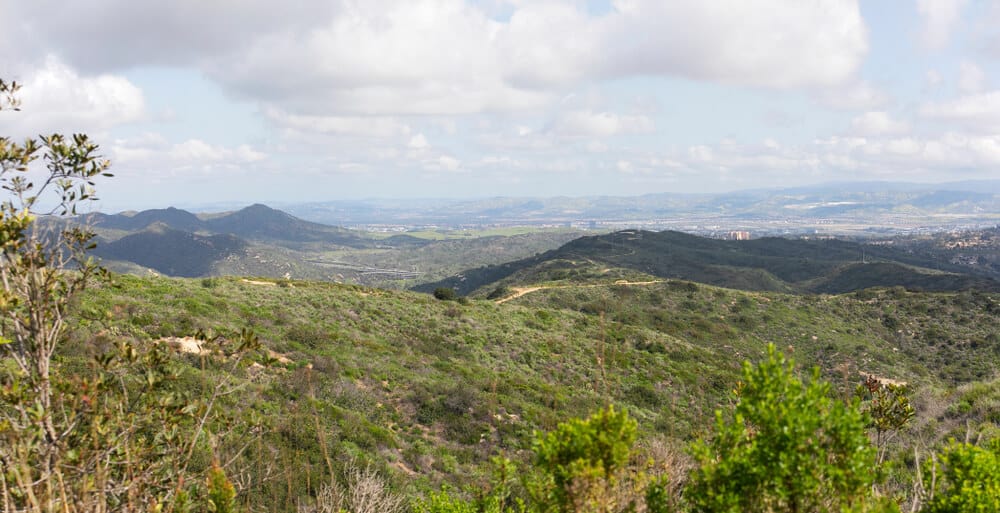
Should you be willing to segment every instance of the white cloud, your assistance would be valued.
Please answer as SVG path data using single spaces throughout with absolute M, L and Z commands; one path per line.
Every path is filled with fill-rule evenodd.
M 885 111 L 869 111 L 853 119 L 851 125 L 852 132 L 858 134 L 867 136 L 890 135 L 904 133 L 908 131 L 909 127 L 906 123 L 894 120 Z
M 979 93 L 986 89 L 987 83 L 987 77 L 983 70 L 973 62 L 964 59 L 960 64 L 959 70 L 958 87 L 959 91 L 966 94 Z
M 892 136 L 860 137 L 829 137 L 798 145 L 772 145 L 765 141 L 756 145 L 747 145 L 724 141 L 711 145 L 699 145 L 680 150 L 670 150 L 640 159 L 651 167 L 667 173 L 686 172 L 701 176 L 711 173 L 713 180 L 724 180 L 733 187 L 758 187 L 762 184 L 793 184 L 837 180 L 892 180 L 939 181 L 943 179 L 990 178 L 989 170 L 1000 166 L 1000 135 L 971 135 L 958 132 L 948 132 L 937 137 Z M 639 159 L 631 155 L 618 157 L 616 168 L 620 173 L 632 170 Z
M 74 66 L 87 72 L 101 72 L 126 69 L 138 66 L 187 66 L 201 62 L 207 56 L 216 56 L 238 50 L 259 36 L 275 32 L 304 33 L 331 17 L 341 2 L 318 2 L 311 0 L 284 0 L 278 8 L 271 0 L 179 0 L 148 2 L 125 0 L 94 0 L 66 2 L 59 0 L 3 1 L 4 14 L 0 19 L 0 43 L 6 35 L 14 45 L 0 44 L 0 61 L 17 57 L 36 58 L 39 51 L 53 50 Z
M 26 71 L 18 81 L 24 85 L 18 94 L 23 112 L 2 117 L 0 122 L 11 123 L 7 129 L 20 135 L 34 135 L 41 133 L 100 132 L 118 125 L 142 119 L 146 114 L 145 100 L 141 90 L 123 77 L 107 74 L 95 76 L 82 76 L 54 56 L 48 56 L 40 68 Z
M 613 37 L 604 43 L 612 48 L 606 61 L 607 73 L 618 75 L 659 73 L 738 84 L 782 89 L 801 87 L 835 86 L 851 79 L 868 50 L 867 31 L 856 1 L 822 0 L 807 2 L 774 0 L 751 2 L 740 1 L 666 2 L 658 0 L 620 0 L 614 2 L 621 15 L 611 20 Z
M 268 108 L 263 112 L 269 120 L 281 127 L 300 132 L 309 132 L 343 136 L 376 137 L 391 137 L 404 136 L 410 134 L 410 127 L 406 124 L 393 117 L 377 116 L 319 116 L 290 114 L 275 108 Z
M 419 150 L 425 149 L 429 147 L 429 144 L 426 138 L 422 133 L 418 133 L 410 138 L 408 143 L 408 147 L 412 149 Z
M 442 169 L 450 171 L 454 171 L 458 170 L 461 166 L 461 161 L 451 156 L 443 155 L 438 158 L 438 162 Z
M 714 158 L 714 152 L 708 145 L 699 145 L 688 148 L 688 156 L 691 161 L 700 162 L 711 162 Z
M 595 112 L 588 110 L 564 112 L 557 117 L 552 126 L 551 131 L 557 135 L 591 137 L 605 137 L 628 134 L 648 133 L 655 130 L 655 123 L 650 117 L 640 115 L 624 116 L 606 112 Z
M 328 2 L 289 0 L 276 9 L 272 1 L 250 0 L 240 3 L 187 0 L 149 4 L 127 0 L 98 0 L 65 4 L 54 0 L 41 0 L 5 5 L 7 19 L 44 20 L 22 35 L 22 23 L 0 22 L 0 35 L 7 31 L 25 36 L 30 48 L 51 48 L 73 65 L 92 70 L 124 69 L 136 66 L 194 66 L 235 93 L 294 115 L 353 117 L 413 114 L 460 114 L 531 109 L 548 105 L 559 92 L 599 78 L 663 75 L 769 88 L 830 87 L 851 80 L 868 49 L 867 31 L 855 0 L 663 2 L 659 0 L 617 0 L 609 11 L 595 16 L 576 0 L 545 0 L 508 3 L 509 19 L 492 17 L 495 8 L 459 0 L 335 0 Z
M 498 54 L 502 61 L 504 79 L 518 87 L 541 88 L 572 83 L 598 71 L 601 66 L 598 62 L 609 49 L 605 45 L 610 35 L 608 26 L 600 19 L 591 17 L 569 2 L 541 1 L 521 4 L 512 15 L 509 22 L 497 32 Z
M 211 144 L 199 139 L 190 139 L 174 144 L 158 134 L 145 134 L 134 138 L 115 140 L 109 147 L 109 156 L 116 168 L 170 173 L 187 170 L 200 170 L 237 169 L 245 165 L 257 163 L 267 159 L 268 155 L 245 144 L 232 147 Z
M 978 169 L 1000 165 L 1000 136 L 971 136 L 959 133 L 949 132 L 939 137 L 922 139 L 906 138 L 871 142 L 863 148 L 870 166 L 881 166 L 885 168 L 900 170 L 908 167 L 914 170 L 933 170 L 947 172 L 953 172 L 960 169 Z
M 961 11 L 967 0 L 917 0 L 917 10 L 923 19 L 924 25 L 921 38 L 925 47 L 932 50 L 939 50 L 947 45 L 954 27 L 961 15 Z
M 362 1 L 344 0 L 334 15 L 325 19 L 322 26 L 306 32 L 281 31 L 256 38 L 245 49 L 215 56 L 207 67 L 208 73 L 222 83 L 245 95 L 277 104 L 290 111 L 326 114 L 459 114 L 498 110 L 519 110 L 543 105 L 549 101 L 548 93 L 521 90 L 504 82 L 494 41 L 501 24 L 486 17 L 483 12 L 458 0 Z
M 932 120 L 956 123 L 973 130 L 990 132 L 995 131 L 1000 131 L 1000 90 L 964 96 L 947 101 L 935 103 L 926 103 L 920 109 L 921 116 Z

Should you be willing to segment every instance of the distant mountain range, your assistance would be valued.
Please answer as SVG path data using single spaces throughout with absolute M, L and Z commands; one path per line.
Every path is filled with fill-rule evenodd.
M 939 225 L 956 222 L 1000 223 L 1000 181 L 970 181 L 939 184 L 923 184 L 884 182 L 841 183 L 784 189 L 752 190 L 717 194 L 656 193 L 633 197 L 580 197 L 518 198 L 502 197 L 467 200 L 444 199 L 432 200 L 354 200 L 288 205 L 284 208 L 294 215 L 317 222 L 350 225 L 392 224 L 458 226 L 498 224 L 596 224 L 610 226 L 633 223 L 667 227 L 674 223 L 757 223 L 764 229 L 779 234 L 782 230 L 829 225 L 830 221 L 876 227 L 904 228 L 908 225 Z M 760 221 L 788 222 L 780 226 L 768 226 Z
M 304 221 L 286 213 L 263 205 L 253 205 L 233 212 L 197 215 L 175 208 L 160 209 L 114 214 L 89 214 L 78 219 L 98 232 L 98 244 L 93 254 L 103 259 L 106 266 L 115 271 L 141 274 L 151 272 L 182 277 L 226 275 L 283 277 L 351 282 L 372 285 L 401 287 L 405 280 L 438 279 L 471 265 L 499 263 L 556 247 L 576 236 L 576 232 L 563 230 L 526 233 L 513 237 L 490 235 L 443 240 L 400 234 L 375 234 Z
M 329 249 L 342 248 L 363 249 L 385 244 L 356 231 L 305 221 L 265 205 L 255 204 L 234 212 L 200 216 L 175 208 L 158 209 L 112 215 L 97 213 L 84 216 L 81 221 L 95 229 L 101 238 L 93 254 L 106 260 L 132 263 L 170 276 L 193 277 L 227 273 L 280 276 L 294 270 L 299 277 L 324 278 L 330 274 L 323 269 L 309 264 L 293 252 L 314 245 Z M 397 242 L 413 244 L 412 240 Z
M 147 210 L 135 213 L 104 214 L 98 213 L 86 215 L 83 221 L 93 227 L 115 230 L 133 231 L 142 230 L 153 225 L 161 225 L 174 230 L 211 234 L 226 234 L 248 239 L 304 243 L 315 242 L 353 247 L 372 246 L 372 241 L 351 230 L 302 220 L 286 213 L 261 204 L 255 204 L 234 212 L 200 217 L 184 210 L 173 208 Z
M 490 292 L 486 289 L 564 278 L 585 268 L 622 269 L 649 276 L 686 280 L 739 289 L 810 293 L 838 293 L 878 286 L 899 286 L 928 291 L 970 289 L 999 290 L 1000 270 L 993 245 L 977 239 L 972 245 L 952 240 L 951 247 L 968 247 L 963 254 L 935 249 L 935 245 L 873 244 L 843 240 L 799 239 L 768 237 L 745 241 L 718 240 L 674 231 L 631 230 L 570 240 L 573 231 L 529 240 L 487 236 L 479 241 L 435 241 L 403 234 L 388 237 L 307 221 L 258 203 L 233 212 L 197 215 L 175 208 L 113 214 L 90 214 L 80 219 L 96 229 L 100 238 L 95 253 L 118 271 L 136 272 L 135 266 L 171 276 L 195 277 L 228 274 L 319 279 L 375 284 L 412 280 L 407 286 L 439 278 L 464 267 L 470 268 L 447 279 L 418 286 L 416 290 L 431 291 L 437 287 L 450 287 L 462 294 Z M 935 191 L 908 196 L 910 202 L 926 206 L 956 205 L 956 201 L 989 203 L 995 197 L 989 192 Z M 502 201 L 492 207 L 498 215 L 508 208 Z M 527 203 L 524 208 L 546 208 L 544 203 Z M 504 250 L 505 241 L 522 249 Z M 819 200 L 806 194 L 799 201 Z M 743 203 L 760 204 L 760 198 Z M 739 203 L 732 195 L 730 205 Z M 626 201 L 621 197 L 607 202 Z
M 655 277 L 686 280 L 736 289 L 801 293 L 841 293 L 873 287 L 902 286 L 914 290 L 937 291 L 974 289 L 1000 291 L 1000 283 L 995 278 L 932 255 L 920 255 L 892 246 L 871 245 L 841 240 L 813 240 L 770 238 L 742 241 L 716 240 L 673 231 L 655 232 L 630 230 L 576 239 L 557 249 L 532 257 L 500 265 L 471 269 L 444 280 L 419 286 L 416 290 L 429 292 L 438 287 L 454 288 L 460 294 L 482 293 L 505 286 L 526 285 L 570 278 L 580 275 L 593 275 L 619 268 Z

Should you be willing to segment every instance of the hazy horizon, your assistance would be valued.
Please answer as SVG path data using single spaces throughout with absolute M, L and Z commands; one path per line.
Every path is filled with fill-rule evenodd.
M 561 195 L 546 196 L 536 195 L 503 195 L 414 197 L 377 197 L 333 198 L 315 201 L 296 201 L 242 200 L 207 202 L 152 203 L 116 205 L 103 200 L 88 204 L 84 211 L 108 214 L 172 208 L 207 214 L 229 212 L 260 204 L 280 210 L 289 209 L 300 211 L 309 207 L 338 204 L 379 205 L 402 210 L 413 207 L 443 207 L 447 205 L 486 203 L 492 200 L 520 201 L 591 200 L 641 198 L 653 196 L 666 196 L 700 198 L 725 198 L 730 196 L 755 195 L 775 198 L 791 194 L 817 194 L 835 197 L 842 195 L 846 196 L 863 192 L 936 192 L 947 191 L 973 193 L 1000 194 L 1000 180 L 941 182 L 934 183 L 881 181 L 859 182 L 832 182 L 796 187 L 767 187 L 716 192 L 690 193 L 655 192 L 618 195 L 611 194 Z

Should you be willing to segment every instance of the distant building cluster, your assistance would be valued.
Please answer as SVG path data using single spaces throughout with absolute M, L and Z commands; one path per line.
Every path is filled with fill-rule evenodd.
M 731 240 L 743 241 L 744 240 L 750 240 L 751 236 L 750 231 L 731 231 L 727 233 L 726 239 Z

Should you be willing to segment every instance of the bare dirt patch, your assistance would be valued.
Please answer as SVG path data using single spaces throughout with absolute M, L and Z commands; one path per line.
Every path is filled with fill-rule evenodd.
M 156 342 L 160 343 L 164 343 L 176 351 L 191 354 L 201 354 L 209 352 L 201 346 L 201 341 L 200 341 L 193 337 L 163 337 Z
M 245 279 L 241 279 L 242 282 L 254 285 L 269 286 L 277 286 L 276 282 L 261 281 L 248 279 L 244 278 Z

